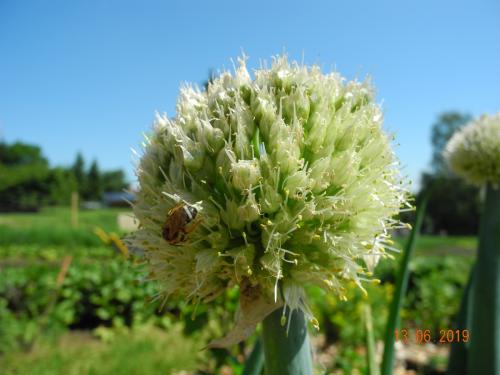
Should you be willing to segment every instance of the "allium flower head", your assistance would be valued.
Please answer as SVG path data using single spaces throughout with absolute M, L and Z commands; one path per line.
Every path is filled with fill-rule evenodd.
M 133 239 L 134 245 L 144 249 L 152 271 L 152 278 L 158 280 L 162 294 L 181 296 L 193 301 L 211 301 L 227 289 L 237 285 L 258 288 L 258 295 L 271 303 L 282 301 L 291 309 L 301 309 L 308 314 L 303 286 L 311 283 L 344 298 L 346 283 L 353 281 L 360 286 L 365 274 L 370 274 L 386 247 L 390 247 L 389 230 L 403 225 L 393 217 L 406 202 L 407 194 L 388 135 L 382 129 L 382 114 L 369 83 L 347 82 L 337 73 L 323 74 L 318 66 L 309 67 L 289 62 L 286 57 L 276 57 L 271 67 L 256 70 L 252 79 L 242 58 L 234 73 L 224 72 L 210 83 L 205 92 L 188 85 L 181 88 L 174 119 L 158 115 L 152 134 L 145 143 L 145 151 L 137 171 L 140 187 L 134 209 L 141 226 Z M 195 207 L 196 224 L 186 223 L 186 230 L 175 244 L 164 239 L 162 231 L 174 207 Z
M 500 114 L 490 116 L 484 115 L 478 119 L 471 122 L 452 136 L 445 148 L 444 154 L 452 170 L 459 175 L 471 183 L 478 185 L 482 185 L 489 182 L 496 186 L 500 185 Z

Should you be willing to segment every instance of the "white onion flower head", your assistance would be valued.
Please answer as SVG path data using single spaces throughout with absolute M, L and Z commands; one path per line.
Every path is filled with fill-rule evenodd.
M 490 116 L 484 115 L 477 119 L 472 121 L 453 135 L 447 144 L 445 148 L 444 154 L 452 170 L 458 175 L 462 177 L 469 182 L 476 185 L 482 185 L 489 183 L 497 187 L 500 185 L 500 113 Z
M 271 303 L 282 301 L 288 309 L 301 309 L 309 316 L 304 290 L 305 284 L 314 284 L 344 299 L 346 283 L 354 282 L 360 286 L 391 244 L 389 230 L 403 225 L 394 217 L 407 202 L 407 186 L 399 171 L 399 164 L 392 150 L 390 137 L 382 130 L 382 110 L 374 101 L 373 89 L 368 82 L 346 81 L 337 73 L 323 74 L 318 66 L 306 67 L 281 56 L 274 59 L 271 67 L 256 70 L 252 79 L 242 58 L 234 73 L 224 72 L 210 83 L 206 91 L 187 85 L 181 88 L 174 119 L 158 115 L 152 134 L 147 138 L 138 170 L 139 188 L 134 210 L 141 226 L 132 239 L 134 246 L 143 248 L 150 265 L 152 279 L 158 280 L 163 296 L 177 295 L 194 302 L 209 302 L 229 288 L 240 285 L 257 287 L 262 297 Z M 185 236 L 177 244 L 166 241 L 162 233 L 169 211 L 180 204 L 196 207 L 198 223 L 194 229 L 188 223 Z

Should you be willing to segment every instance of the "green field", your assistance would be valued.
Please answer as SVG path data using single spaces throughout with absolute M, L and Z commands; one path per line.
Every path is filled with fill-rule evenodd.
M 147 302 L 155 296 L 155 285 L 141 281 L 145 270 L 126 259 L 113 246 L 103 243 L 94 232 L 96 227 L 121 234 L 117 226 L 117 215 L 125 211 L 112 209 L 79 212 L 79 228 L 72 228 L 70 211 L 66 208 L 50 208 L 35 214 L 0 214 L 0 367 L 5 374 L 83 374 L 169 374 L 182 371 L 212 374 L 227 365 L 237 374 L 241 369 L 242 354 L 250 348 L 242 346 L 227 350 L 198 351 L 212 338 L 219 337 L 230 327 L 237 302 L 237 291 L 229 292 L 211 307 L 199 306 L 194 321 L 192 317 L 194 309 L 180 301 L 170 301 L 162 312 L 158 312 L 159 302 Z M 434 330 L 452 327 L 462 291 L 473 258 L 477 240 L 472 237 L 442 237 L 422 236 L 417 243 L 416 254 L 411 264 L 410 286 L 402 314 L 402 327 L 425 327 Z M 328 370 L 340 369 L 348 373 L 356 368 L 363 371 L 365 364 L 363 355 L 364 335 L 361 313 L 367 300 L 357 288 L 353 287 L 348 294 L 350 301 L 345 303 L 314 289 L 310 289 L 311 305 L 322 327 L 320 333 L 325 344 L 324 349 L 334 345 L 338 354 L 326 366 Z M 367 284 L 367 288 L 373 315 L 375 334 L 381 340 L 389 302 L 393 291 L 398 254 L 394 253 L 396 260 L 382 260 L 374 276 L 382 281 L 381 285 Z M 62 259 L 69 255 L 73 258 L 63 284 L 56 284 Z M 401 247 L 406 238 L 397 238 L 397 246 Z
M 68 208 L 59 207 L 45 209 L 40 212 L 35 214 L 29 213 L 0 214 L 0 245 L 28 245 L 33 244 L 39 246 L 70 246 L 75 245 L 82 246 L 95 246 L 100 245 L 100 241 L 98 237 L 94 235 L 93 231 L 95 227 L 99 227 L 106 231 L 111 231 L 118 232 L 117 219 L 117 215 L 122 212 L 129 212 L 124 210 L 112 209 L 106 209 L 91 211 L 80 211 L 78 215 L 78 228 L 73 228 L 71 224 L 71 213 Z
M 435 236 L 421 235 L 416 244 L 415 252 L 416 256 L 442 256 L 446 255 L 457 256 L 474 256 L 477 245 L 477 238 L 469 236 Z M 397 242 L 401 248 L 407 238 L 397 238 Z
M 195 337 L 188 339 L 183 336 L 181 327 L 175 326 L 167 331 L 149 326 L 145 326 L 129 331 L 108 330 L 104 329 L 95 333 L 80 331 L 71 331 L 60 336 L 56 342 L 45 341 L 29 352 L 12 352 L 5 354 L 1 360 L 2 374 L 31 374 L 42 375 L 65 374 L 71 375 L 86 374 L 102 375 L 107 374 L 172 374 L 184 371 L 194 371 L 204 359 L 206 353 L 200 352 Z

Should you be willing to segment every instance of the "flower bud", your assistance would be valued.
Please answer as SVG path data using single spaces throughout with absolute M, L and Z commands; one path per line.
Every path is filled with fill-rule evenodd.
M 283 116 L 285 120 L 288 124 L 292 123 L 295 118 L 299 120 L 303 124 L 309 119 L 310 105 L 309 100 L 303 91 L 295 90 L 288 95 L 284 97 L 282 104 Z
M 308 177 L 306 171 L 300 170 L 287 177 L 284 183 L 284 188 L 285 194 L 292 198 L 296 200 L 300 200 L 304 199 L 306 194 L 310 187 L 311 180 Z
M 231 200 L 227 200 L 225 210 L 221 212 L 221 218 L 230 229 L 240 230 L 244 228 L 245 222 L 244 218 L 240 215 L 239 206 L 237 203 Z
M 266 182 L 262 184 L 262 197 L 260 201 L 262 212 L 267 214 L 271 214 L 277 211 L 280 207 L 283 201 L 282 195 L 277 192 L 275 187 L 270 185 Z
M 453 171 L 471 183 L 478 185 L 482 185 L 489 182 L 496 186 L 500 186 L 500 114 L 490 116 L 485 115 L 467 125 L 452 136 L 445 148 L 444 155 L 450 166 Z
M 240 160 L 235 163 L 231 164 L 231 169 L 232 183 L 235 188 L 241 191 L 250 189 L 253 186 L 257 185 L 261 177 L 259 164 L 256 158 L 251 160 Z
M 260 212 L 258 204 L 253 193 L 249 193 L 249 194 L 244 204 L 238 207 L 238 214 L 243 221 L 250 223 L 259 219 L 260 217 Z

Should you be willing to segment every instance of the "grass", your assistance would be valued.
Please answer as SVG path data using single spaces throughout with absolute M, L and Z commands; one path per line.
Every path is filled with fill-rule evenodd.
M 168 331 L 148 326 L 120 332 L 108 330 L 101 331 L 102 340 L 87 332 L 77 331 L 69 332 L 63 335 L 54 343 L 47 340 L 29 352 L 12 352 L 0 357 L 0 367 L 4 375 L 15 374 L 34 374 L 41 375 L 64 374 L 70 375 L 83 374 L 104 375 L 119 374 L 123 375 L 174 374 L 183 371 L 193 371 L 207 360 L 207 353 L 200 351 L 199 345 L 195 339 L 182 336 L 181 327 L 175 326 Z
M 100 240 L 93 232 L 95 227 L 99 227 L 108 232 L 120 232 L 117 223 L 117 214 L 130 212 L 122 209 L 105 209 L 79 212 L 79 224 L 77 228 L 71 227 L 71 213 L 69 208 L 63 207 L 54 207 L 52 208 L 46 208 L 35 214 L 31 213 L 12 213 L 0 215 L 0 245 L 8 245 L 12 244 L 23 245 L 33 244 L 40 245 L 71 245 L 93 246 L 100 245 Z
M 54 227 L 65 228 L 71 228 L 71 212 L 69 207 L 47 207 L 36 213 L 8 213 L 0 214 L 0 225 L 5 225 L 11 227 L 28 229 L 26 228 L 41 227 L 50 228 Z M 95 210 L 80 210 L 78 214 L 79 224 L 79 228 L 88 229 L 94 226 L 98 226 L 108 231 L 118 231 L 116 215 L 123 212 L 129 212 L 131 210 L 110 208 Z
M 446 255 L 457 256 L 474 256 L 477 246 L 477 237 L 471 236 L 444 236 L 420 235 L 415 245 L 415 256 L 442 256 Z M 395 239 L 399 249 L 402 249 L 407 240 L 407 237 L 399 237 Z
M 98 227 L 109 233 L 114 232 L 122 234 L 117 225 L 117 214 L 131 212 L 121 209 L 107 209 L 79 211 L 79 224 L 77 228 L 72 228 L 70 219 L 71 213 L 69 207 L 53 207 L 44 209 L 37 213 L 16 213 L 0 214 L 0 259 L 16 260 L 21 259 L 31 259 L 35 258 L 50 261 L 54 261 L 66 255 L 71 255 L 75 257 L 85 257 L 94 259 L 114 256 L 109 246 L 105 246 L 93 230 Z

